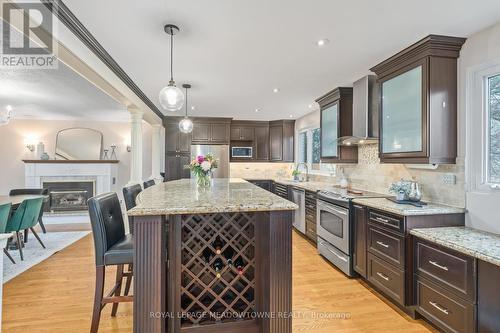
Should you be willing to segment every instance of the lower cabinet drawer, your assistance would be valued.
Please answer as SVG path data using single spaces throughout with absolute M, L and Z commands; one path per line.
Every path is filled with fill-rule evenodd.
M 370 282 L 391 298 L 400 304 L 404 306 L 405 284 L 405 275 L 404 271 L 394 266 L 370 253 L 368 255 L 368 270 L 367 275 L 369 283 Z
M 371 225 L 368 225 L 368 250 L 379 257 L 401 268 L 404 268 L 404 238 L 400 236 L 394 234 L 375 227 Z
M 475 310 L 475 306 L 471 303 L 450 295 L 450 293 L 431 282 L 417 277 L 416 280 L 416 299 L 417 311 L 437 326 L 441 328 L 446 332 L 461 333 L 474 333 L 475 321 L 474 317 Z
M 471 257 L 462 254 L 446 248 L 417 239 L 415 250 L 416 255 L 415 270 L 417 274 L 450 290 L 459 296 L 469 300 L 475 303 L 475 260 Z

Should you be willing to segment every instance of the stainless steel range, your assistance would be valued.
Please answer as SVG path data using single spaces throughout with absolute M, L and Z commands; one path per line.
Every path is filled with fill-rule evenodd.
M 317 247 L 320 254 L 344 272 L 347 276 L 355 276 L 352 263 L 352 251 L 353 247 L 352 240 L 353 231 L 352 214 L 352 199 L 357 198 L 372 198 L 387 197 L 387 195 L 371 192 L 356 190 L 349 190 L 337 189 L 334 191 L 322 191 L 318 192 L 317 208 L 317 230 L 318 240 Z

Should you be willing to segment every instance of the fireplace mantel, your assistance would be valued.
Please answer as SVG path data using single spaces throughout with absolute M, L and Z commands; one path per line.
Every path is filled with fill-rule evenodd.
M 44 161 L 36 160 L 24 160 L 25 164 L 25 188 L 43 188 L 43 182 L 66 181 L 91 181 L 95 182 L 95 195 L 113 191 L 117 192 L 118 161 L 105 160 L 89 161 L 75 161 L 53 160 Z
M 115 164 L 119 163 L 119 160 L 29 160 L 23 159 L 22 161 L 25 163 L 29 163 L 48 164 Z

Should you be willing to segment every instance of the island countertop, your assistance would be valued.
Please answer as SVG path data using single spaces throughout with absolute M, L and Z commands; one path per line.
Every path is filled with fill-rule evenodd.
M 223 212 L 246 212 L 292 210 L 298 209 L 297 205 L 272 193 L 239 178 L 217 178 L 212 180 L 212 186 L 208 188 L 199 188 L 194 179 L 184 179 L 161 183 L 143 190 L 136 198 L 137 206 L 127 212 L 129 216 L 165 215 L 186 214 L 199 214 Z

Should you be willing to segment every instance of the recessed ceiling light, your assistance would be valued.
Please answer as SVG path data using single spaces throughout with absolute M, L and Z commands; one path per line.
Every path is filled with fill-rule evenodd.
M 310 109 L 312 109 L 313 105 L 311 104 L 309 104 L 308 107 Z
M 293 115 L 288 116 L 291 118 L 293 118 Z
M 10 112 L 11 110 L 12 112 L 12 108 L 13 109 L 11 105 L 7 105 L 6 108 L 6 110 Z
M 279 88 L 274 88 L 273 91 L 274 93 L 278 93 L 279 92 Z
M 329 43 L 329 40 L 327 39 L 321 39 L 317 41 L 317 45 L 321 47 L 324 46 Z
M 191 106 L 191 110 L 195 110 L 195 106 Z
M 260 108 L 256 108 L 255 111 L 255 112 L 259 112 L 260 110 Z

